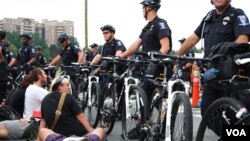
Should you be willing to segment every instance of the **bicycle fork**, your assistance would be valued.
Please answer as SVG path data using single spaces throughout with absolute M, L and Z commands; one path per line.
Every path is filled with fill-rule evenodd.
M 171 121 L 172 105 L 174 104 L 174 100 L 177 93 L 180 93 L 177 91 L 173 92 L 173 87 L 176 83 L 180 83 L 184 86 L 185 90 L 185 92 L 187 95 L 190 87 L 191 86 L 187 84 L 183 81 L 179 79 L 175 79 L 177 80 L 170 80 L 168 83 L 168 98 L 167 103 L 168 103 L 165 110 L 167 110 L 166 121 L 165 137 L 165 141 L 171 141 Z

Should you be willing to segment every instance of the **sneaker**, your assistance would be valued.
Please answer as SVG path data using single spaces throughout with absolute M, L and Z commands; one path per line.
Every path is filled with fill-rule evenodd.
M 128 132 L 128 136 L 127 134 L 128 139 L 133 140 L 139 139 L 140 135 L 140 132 L 138 127 L 136 127 L 134 128 Z M 125 139 L 124 136 L 123 132 L 121 135 L 121 136 L 124 140 Z

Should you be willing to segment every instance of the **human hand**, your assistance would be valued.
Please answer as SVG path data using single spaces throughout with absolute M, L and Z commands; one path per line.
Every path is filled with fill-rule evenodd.
M 28 123 L 27 120 L 23 119 L 21 119 L 18 121 L 22 124 L 20 125 L 26 125 Z

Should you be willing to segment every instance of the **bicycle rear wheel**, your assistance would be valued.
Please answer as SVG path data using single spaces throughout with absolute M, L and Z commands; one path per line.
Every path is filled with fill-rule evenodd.
M 98 107 L 99 105 L 98 100 L 99 102 L 98 97 L 100 94 L 100 87 L 98 83 L 96 82 L 92 82 L 91 87 L 90 94 L 91 92 L 91 104 L 88 103 L 88 99 L 86 102 L 87 102 L 87 108 L 85 109 L 85 113 L 87 113 L 87 116 L 89 121 L 91 125 L 91 126 L 95 128 L 97 126 L 99 118 L 98 118 L 100 114 L 98 111 Z M 89 97 L 88 98 L 89 100 Z
M 99 119 L 99 123 L 101 127 L 105 128 L 107 136 L 109 134 L 110 134 L 114 126 L 115 122 L 115 94 L 114 89 L 112 85 L 112 84 L 109 83 L 105 85 L 102 92 L 99 96 L 99 100 L 100 106 L 98 106 L 98 113 L 100 113 Z
M 131 131 L 139 127 L 139 125 L 140 125 L 145 122 L 146 118 L 146 115 L 148 111 L 148 101 L 146 95 L 144 91 L 141 87 L 134 85 L 130 87 L 129 92 L 129 97 L 128 101 L 129 105 L 128 105 L 130 116 L 131 114 L 131 118 L 126 118 L 127 112 L 126 114 L 125 100 L 124 98 L 124 102 L 122 116 L 122 126 L 123 138 L 124 136 L 126 140 L 127 139 L 129 138 L 128 134 L 130 130 Z M 139 131 L 138 129 L 137 131 Z M 139 135 L 138 136 L 139 138 Z
M 232 125 L 230 124 L 235 124 L 235 123 L 240 120 L 236 117 L 237 112 L 241 110 L 241 109 L 245 107 L 237 100 L 229 97 L 223 97 L 219 99 L 218 99 L 209 106 L 202 119 L 199 126 L 197 134 L 196 141 L 208 141 L 221 140 L 222 132 L 221 134 L 222 124 Z
M 175 91 L 177 92 L 174 96 L 171 115 L 171 128 L 170 126 L 171 132 L 171 140 L 186 141 L 190 141 L 192 140 L 193 132 L 193 124 L 192 109 L 191 104 L 189 98 L 187 94 L 181 91 Z

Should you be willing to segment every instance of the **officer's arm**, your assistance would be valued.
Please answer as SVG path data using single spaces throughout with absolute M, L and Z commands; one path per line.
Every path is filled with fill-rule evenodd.
M 12 57 L 8 65 L 10 67 L 11 67 L 16 64 L 17 61 L 15 57 Z
M 182 44 L 180 49 L 176 52 L 176 55 L 183 55 L 184 54 L 189 50 L 196 44 L 199 42 L 200 38 L 194 33 L 188 37 Z
M 4 62 L 5 60 L 2 53 L 2 48 L 0 46 L 0 63 Z
M 61 57 L 62 56 L 58 55 L 48 64 L 52 66 L 56 64 L 60 61 Z
M 239 35 L 235 41 L 235 43 L 248 43 L 249 41 L 249 36 L 247 35 L 240 35 L 240 37 Z
M 97 64 L 101 61 L 102 57 L 100 54 L 97 54 L 93 59 L 91 63 L 91 65 L 93 65 Z
M 124 58 L 129 57 L 127 56 L 131 55 L 139 49 L 142 43 L 142 40 L 139 38 L 131 45 L 130 46 L 125 52 L 119 55 L 119 57 Z
M 34 57 L 32 58 L 28 61 L 29 66 L 30 64 L 34 64 L 36 60 L 36 58 Z
M 169 52 L 170 46 L 170 42 L 168 37 L 164 37 L 160 39 L 161 48 L 160 51 L 162 54 L 167 54 Z
M 83 52 L 80 51 L 77 53 L 78 57 L 78 63 L 82 63 L 84 58 Z

